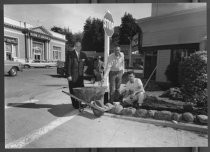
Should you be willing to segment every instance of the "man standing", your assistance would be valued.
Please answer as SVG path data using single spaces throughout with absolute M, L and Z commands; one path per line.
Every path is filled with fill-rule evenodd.
M 84 87 L 84 77 L 83 79 L 84 71 L 84 67 L 87 63 L 87 57 L 85 53 L 83 52 L 81 52 L 81 42 L 77 41 L 74 46 L 74 50 L 73 51 L 69 51 L 69 55 L 67 59 L 67 78 L 69 86 L 69 91 L 71 94 L 75 94 L 73 92 L 73 88 L 80 87 Z M 75 99 L 71 98 L 73 107 L 77 109 L 79 108 L 79 104 Z
M 121 50 L 119 46 L 116 46 L 114 52 L 108 56 L 107 64 L 105 70 L 105 72 L 103 80 L 104 82 L 104 77 L 105 79 L 108 75 L 109 73 L 109 77 L 110 95 L 110 103 L 112 103 L 119 97 L 120 93 L 120 87 L 122 80 L 122 76 L 124 72 L 124 55 L 121 51 L 120 53 Z
M 138 108 L 143 102 L 145 94 L 145 92 L 141 79 L 137 78 L 136 79 L 133 71 L 129 71 L 131 72 L 128 72 L 128 80 L 129 80 L 126 85 L 126 87 L 121 93 L 123 97 L 122 105 L 125 106 L 135 106 L 133 107 Z

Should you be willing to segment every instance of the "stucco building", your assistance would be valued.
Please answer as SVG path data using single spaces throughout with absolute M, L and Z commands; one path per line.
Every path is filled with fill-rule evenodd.
M 65 35 L 59 34 L 49 30 L 42 26 L 35 27 L 25 22 L 19 21 L 14 20 L 6 17 L 4 17 L 4 59 L 7 60 L 12 60 L 19 61 L 23 63 L 26 62 L 33 60 L 58 61 L 57 60 L 65 61 L 65 41 L 66 43 Z

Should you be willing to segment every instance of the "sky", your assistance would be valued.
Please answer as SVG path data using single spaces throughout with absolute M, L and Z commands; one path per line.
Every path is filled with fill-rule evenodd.
M 136 4 L 138 3 L 133 3 L 128 4 L 124 3 L 125 4 L 39 4 L 9 5 L 4 5 L 4 16 L 15 20 L 20 21 L 26 22 L 35 26 L 43 26 L 48 29 L 54 26 L 65 27 L 65 28 L 69 27 L 69 28 L 73 33 L 82 32 L 86 19 L 90 17 L 95 18 L 103 19 L 104 15 L 108 9 L 111 13 L 114 21 L 114 26 L 119 26 L 121 23 L 121 17 L 124 17 L 125 12 L 130 13 L 136 19 L 144 18 L 151 16 L 151 4 L 147 3 L 143 4 L 144 3 Z

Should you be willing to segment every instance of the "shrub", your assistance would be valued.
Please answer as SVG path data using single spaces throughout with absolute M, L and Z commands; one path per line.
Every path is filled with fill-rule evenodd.
M 165 74 L 167 78 L 167 80 L 171 82 L 173 86 L 178 86 L 179 85 L 178 76 L 178 72 L 179 62 L 177 61 L 173 61 L 173 62 L 169 64 L 165 72 Z
M 183 63 L 182 61 L 179 68 L 179 81 L 182 86 L 181 88 L 183 95 L 184 101 L 194 103 L 198 105 L 206 106 L 207 104 L 207 52 L 205 51 L 199 51 L 195 53 L 184 59 Z

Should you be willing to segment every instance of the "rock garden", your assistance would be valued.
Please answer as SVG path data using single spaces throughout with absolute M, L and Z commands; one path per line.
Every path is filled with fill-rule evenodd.
M 161 120 L 171 121 L 175 123 L 179 123 L 180 122 L 184 123 L 188 123 L 207 126 L 208 124 L 207 94 L 207 51 L 199 51 L 192 54 L 181 62 L 172 63 L 168 67 L 165 74 L 166 74 L 167 78 L 171 83 L 170 85 L 171 87 L 164 91 L 163 90 L 161 85 L 159 85 L 151 80 L 146 89 L 146 95 L 142 105 L 139 109 L 137 109 L 130 107 L 125 108 L 120 105 L 116 103 L 112 104 L 108 103 L 106 105 L 109 109 L 109 113 L 128 116 Z M 142 79 L 142 80 L 144 84 L 144 80 Z

